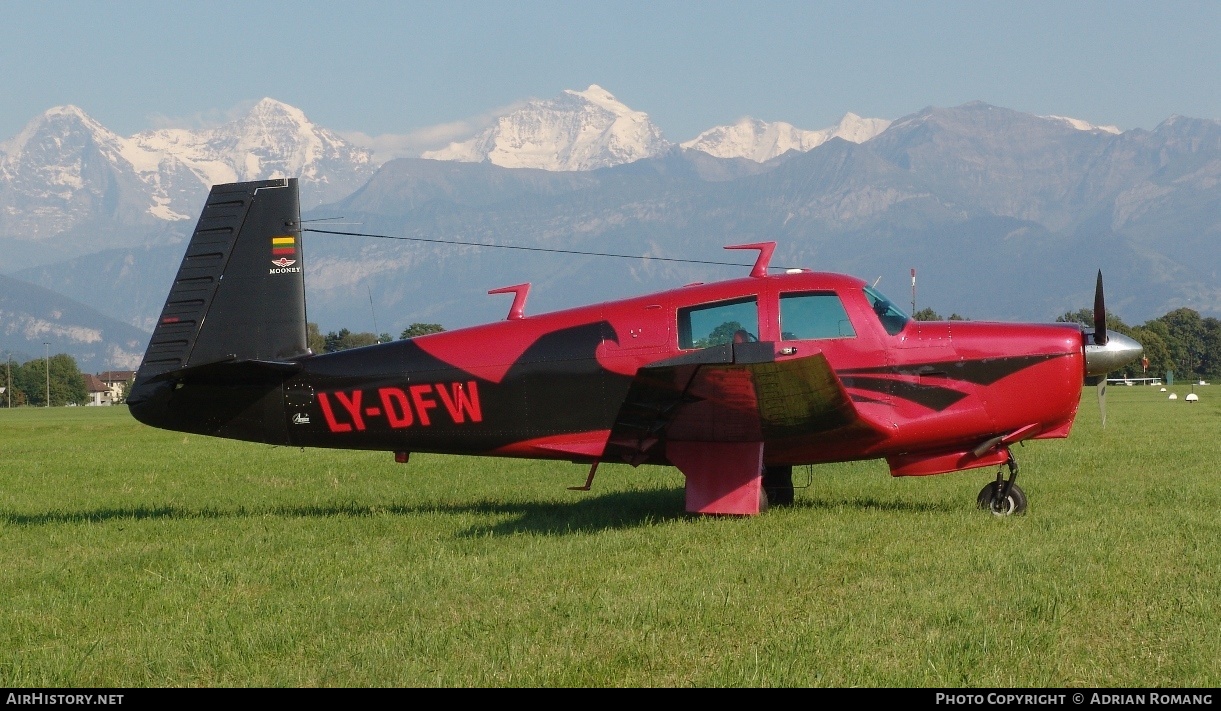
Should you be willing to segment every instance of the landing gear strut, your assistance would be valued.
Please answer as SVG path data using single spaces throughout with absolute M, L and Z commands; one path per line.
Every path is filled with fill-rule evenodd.
M 1010 451 L 1006 464 L 1010 473 L 1008 480 L 1003 479 L 1003 471 L 998 471 L 996 481 L 988 484 L 981 490 L 977 498 L 978 508 L 990 510 L 994 515 L 1001 516 L 1022 514 L 1026 511 L 1028 502 L 1025 493 L 1016 485 L 1015 481 L 1019 468 L 1013 455 Z
M 794 489 L 792 481 L 792 466 L 766 466 L 763 473 L 762 486 L 770 506 L 791 506 L 794 501 Z

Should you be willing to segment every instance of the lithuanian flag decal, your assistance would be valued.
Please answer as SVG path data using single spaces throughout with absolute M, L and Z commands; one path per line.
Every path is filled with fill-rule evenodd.
M 289 235 L 272 237 L 271 241 L 272 253 L 273 256 L 290 256 L 295 255 L 295 238 Z

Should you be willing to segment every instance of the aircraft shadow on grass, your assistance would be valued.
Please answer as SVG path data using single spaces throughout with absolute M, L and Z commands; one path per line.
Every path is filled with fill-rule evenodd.
M 81 523 L 107 523 L 120 521 L 214 519 L 267 517 L 296 518 L 367 517 L 380 515 L 411 516 L 423 514 L 513 516 L 511 520 L 469 529 L 463 536 L 509 535 L 527 533 L 550 535 L 593 532 L 645 526 L 693 517 L 682 509 L 682 490 L 614 493 L 586 498 L 576 502 L 544 502 L 512 503 L 481 501 L 457 504 L 445 503 L 416 505 L 340 503 L 325 505 L 213 508 L 192 508 L 175 505 L 150 505 L 77 511 L 52 511 L 40 513 L 0 513 L 0 522 L 10 525 L 26 527 Z M 845 500 L 799 500 L 790 508 L 812 510 L 854 509 L 917 513 L 949 513 L 960 507 L 950 503 L 926 503 L 868 498 Z

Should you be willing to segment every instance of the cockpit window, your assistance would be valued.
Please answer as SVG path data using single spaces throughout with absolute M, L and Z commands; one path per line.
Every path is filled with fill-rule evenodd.
M 782 340 L 797 340 L 853 337 L 855 332 L 838 295 L 834 292 L 813 292 L 809 293 L 788 293 L 780 295 L 780 313 Z
M 752 297 L 678 309 L 678 331 L 679 347 L 685 349 L 702 348 L 729 343 L 757 341 L 759 331 L 756 298 Z
M 871 287 L 866 286 L 863 290 L 873 310 L 889 335 L 896 335 L 901 332 L 909 320 L 909 316 L 897 307 L 891 301 Z

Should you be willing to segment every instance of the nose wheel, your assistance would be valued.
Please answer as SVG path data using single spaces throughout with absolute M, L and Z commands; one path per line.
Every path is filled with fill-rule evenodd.
M 1006 465 L 1011 473 L 1008 480 L 1004 479 L 1003 471 L 998 471 L 995 482 L 987 484 L 980 492 L 977 498 L 977 504 L 979 508 L 989 510 L 996 516 L 1018 515 L 1026 511 L 1028 503 L 1025 493 L 1015 482 L 1019 467 L 1010 451 Z

